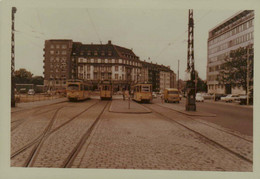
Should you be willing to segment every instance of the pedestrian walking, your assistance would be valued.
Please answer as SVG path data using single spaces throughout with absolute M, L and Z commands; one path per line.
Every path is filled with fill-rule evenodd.
M 161 97 L 161 102 L 164 103 L 164 94 L 162 92 Z
M 123 98 L 124 101 L 125 99 L 125 89 L 123 89 L 123 94 L 122 92 Z

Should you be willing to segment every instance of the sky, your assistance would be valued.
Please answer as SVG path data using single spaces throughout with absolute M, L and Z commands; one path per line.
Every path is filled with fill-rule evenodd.
M 180 78 L 184 79 L 187 62 L 187 49 L 188 9 L 156 9 L 98 8 L 52 8 L 42 7 L 33 8 L 17 7 L 17 11 L 15 15 L 15 53 L 16 57 L 15 62 L 15 69 L 25 68 L 34 74 L 43 76 L 43 55 L 44 41 L 50 39 L 69 39 L 87 44 L 93 43 L 98 44 L 102 43 L 105 44 L 110 40 L 114 44 L 131 49 L 142 60 L 150 61 L 168 66 L 177 74 L 178 66 L 178 60 L 180 60 Z M 208 31 L 224 20 L 225 20 L 240 10 L 213 10 L 209 9 L 203 10 L 198 10 L 194 9 L 194 40 L 195 70 L 199 71 L 199 75 L 202 79 L 206 79 L 207 51 L 207 45 Z

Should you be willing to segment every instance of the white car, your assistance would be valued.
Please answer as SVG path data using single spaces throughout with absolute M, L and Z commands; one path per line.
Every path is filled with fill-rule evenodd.
M 204 97 L 200 94 L 202 93 L 197 93 L 196 96 L 196 102 L 204 102 Z
M 157 95 L 154 91 L 152 94 L 153 98 L 157 98 Z
M 35 93 L 34 89 L 29 89 L 28 94 L 29 95 L 34 95 Z
M 230 94 L 229 94 L 225 97 L 221 97 L 221 99 L 219 100 L 226 102 L 233 102 L 238 99 L 238 95 Z

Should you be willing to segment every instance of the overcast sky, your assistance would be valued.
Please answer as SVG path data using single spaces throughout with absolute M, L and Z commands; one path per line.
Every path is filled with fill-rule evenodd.
M 150 61 L 160 64 L 169 65 L 174 72 L 177 73 L 177 68 L 178 60 L 180 60 L 180 78 L 184 80 L 187 58 L 187 40 L 188 18 L 188 9 L 127 9 L 97 8 L 93 9 L 79 8 L 21 8 L 17 7 L 15 26 L 16 31 L 15 36 L 16 48 L 15 46 L 16 59 L 15 63 L 16 69 L 25 68 L 32 72 L 35 75 L 43 75 L 43 55 L 44 41 L 47 39 L 69 39 L 87 44 L 92 43 L 99 44 L 101 40 L 104 45 L 109 39 L 114 44 L 131 49 L 132 48 L 135 54 L 142 60 L 147 60 L 150 56 Z M 195 68 L 199 73 L 199 75 L 202 79 L 206 79 L 207 46 L 208 31 L 210 29 L 237 12 L 239 10 L 198 10 L 194 9 L 194 19 L 195 27 L 194 31 L 195 63 Z

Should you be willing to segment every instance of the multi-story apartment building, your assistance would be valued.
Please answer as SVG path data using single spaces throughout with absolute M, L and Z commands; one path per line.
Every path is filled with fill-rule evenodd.
M 146 61 L 142 61 L 141 78 L 141 82 L 145 82 L 152 83 L 153 90 L 156 91 L 162 91 L 166 88 L 171 88 L 176 87 L 176 75 L 170 68 L 165 66 L 147 62 Z
M 231 94 L 244 94 L 245 92 L 241 87 L 231 86 L 228 84 L 223 85 L 219 83 L 217 79 L 219 74 L 219 71 L 226 58 L 229 58 L 230 52 L 239 48 L 240 47 L 245 47 L 254 43 L 253 39 L 254 39 L 253 35 L 254 31 L 254 10 L 243 10 L 245 11 L 240 11 L 220 24 L 213 28 L 209 31 L 208 44 L 207 70 L 207 84 L 209 93 Z
M 54 90 L 65 88 L 66 82 L 66 80 L 75 77 L 75 67 L 74 63 L 71 59 L 72 45 L 73 44 L 72 40 L 46 40 L 45 42 L 44 55 L 44 86 L 47 86 L 49 89 Z
M 104 80 L 109 80 L 113 83 L 114 91 L 118 91 L 123 89 L 127 89 L 132 85 L 141 82 L 153 83 L 153 91 L 159 91 L 167 88 L 176 86 L 176 74 L 168 67 L 139 60 L 139 57 L 135 55 L 133 51 L 129 49 L 112 44 L 109 40 L 107 44 L 83 44 L 79 42 L 72 42 L 72 40 L 48 40 L 45 42 L 44 77 L 44 85 L 49 89 L 57 90 L 58 89 L 65 89 L 66 80 L 75 78 L 77 79 L 81 79 L 93 85 L 94 89 L 97 89 L 100 82 Z
M 133 84 L 138 82 L 140 77 L 142 64 L 138 56 L 136 56 L 132 50 L 112 44 L 111 41 L 108 41 L 108 44 L 94 44 L 80 45 L 73 51 L 72 58 L 76 61 L 77 65 L 77 78 L 92 83 L 95 89 L 98 85 L 102 80 L 111 80 L 113 84 L 114 91 L 116 91 L 128 88 Z

